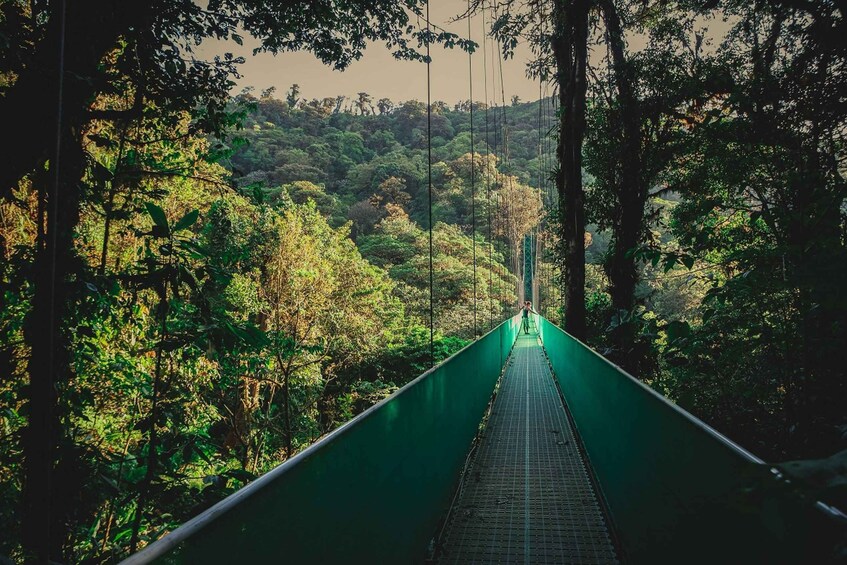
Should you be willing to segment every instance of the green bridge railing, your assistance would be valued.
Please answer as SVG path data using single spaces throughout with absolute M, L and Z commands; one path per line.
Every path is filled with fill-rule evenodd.
M 803 500 L 762 461 L 631 376 L 544 318 L 539 321 L 539 330 L 551 364 L 601 490 L 625 561 L 636 563 L 825 563 L 833 561 L 833 548 L 847 537 L 843 513 L 813 500 Z
M 518 332 L 521 319 L 516 316 L 286 462 L 126 560 L 124 564 L 157 563 L 398 563 L 423 562 L 431 539 L 447 509 L 465 459 L 495 385 Z M 825 563 L 845 532 L 843 513 L 813 500 L 806 501 L 789 491 L 766 464 L 630 376 L 542 317 L 538 322 L 539 331 L 606 506 L 623 561 L 635 563 Z
M 445 514 L 472 441 L 517 334 L 519 318 L 512 318 L 322 439 L 127 560 L 124 564 L 157 563 L 405 563 L 422 561 L 441 518 Z

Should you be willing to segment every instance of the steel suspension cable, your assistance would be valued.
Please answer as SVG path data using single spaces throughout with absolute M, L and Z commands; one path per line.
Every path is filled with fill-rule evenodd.
M 539 170 L 538 187 L 542 195 L 545 213 L 548 209 L 549 203 L 546 198 L 547 194 L 545 178 L 545 152 L 543 127 L 544 129 L 544 106 L 543 85 L 546 74 L 542 63 L 539 67 L 538 78 L 539 82 L 538 87 L 538 150 Z M 543 271 L 538 277 L 537 271 L 542 248 L 542 238 L 537 236 L 544 234 L 546 223 L 541 229 L 536 231 L 535 261 L 536 261 L 533 283 L 535 286 L 537 281 L 537 310 L 542 313 L 542 292 L 544 285 L 544 275 Z M 541 37 L 541 44 L 546 42 L 545 30 L 544 6 L 542 2 L 539 11 L 539 33 Z M 543 269 L 543 260 L 539 264 Z M 539 56 L 543 56 L 543 51 Z
M 502 163 L 504 167 L 508 166 L 509 161 L 508 130 L 503 65 L 503 58 L 501 50 L 501 43 L 497 39 L 497 56 L 499 72 L 501 99 L 501 147 Z M 513 198 L 508 198 L 507 203 L 505 225 L 506 240 L 508 244 L 514 222 Z M 506 265 L 507 273 L 511 273 L 514 268 L 514 275 L 517 279 L 519 273 L 517 262 L 522 254 L 518 253 L 515 257 L 512 256 L 518 249 L 512 249 L 511 245 L 507 245 L 508 261 Z M 514 189 L 513 182 L 513 178 L 504 171 L 503 176 L 508 183 L 510 189 Z M 517 293 L 519 297 L 523 294 L 523 285 L 521 280 Z
M 497 46 L 497 55 L 500 85 L 501 101 L 501 145 L 502 163 L 504 167 L 508 165 L 509 161 L 508 132 L 508 128 L 506 108 L 505 87 L 503 68 L 502 46 L 499 38 L 496 42 Z M 512 197 L 507 202 L 505 227 L 507 244 L 514 226 L 514 211 L 512 207 Z M 511 249 L 512 246 L 507 245 L 507 250 L 509 257 L 506 267 L 507 271 L 515 270 L 514 275 L 517 278 L 520 273 L 517 263 L 521 257 L 521 253 L 514 257 L 511 255 L 518 249 Z M 513 182 L 514 180 L 511 176 L 505 177 L 506 173 L 504 173 L 504 180 L 508 180 L 509 188 L 514 188 Z M 517 290 L 519 297 L 523 292 L 523 281 L 521 281 Z M 496 97 L 496 76 L 492 76 L 495 83 L 495 99 Z M 497 15 L 495 5 L 495 16 Z M 523 245 L 520 246 L 522 251 Z
M 428 208 L 429 224 L 428 228 L 429 242 L 429 310 L 430 332 L 430 364 L 434 367 L 434 292 L 433 247 L 433 205 L 432 172 L 431 119 L 432 114 L 431 93 L 430 21 L 429 0 L 426 0 L 426 28 L 427 32 L 426 51 L 427 102 L 427 150 L 428 160 L 427 164 L 428 182 Z
M 472 237 L 473 281 L 473 330 L 474 340 L 479 336 L 477 321 L 477 261 L 476 238 L 476 201 L 475 178 L 475 156 L 474 133 L 474 107 L 473 84 L 473 55 L 470 51 L 468 55 L 470 114 L 470 137 L 471 169 L 470 173 L 471 189 Z M 468 26 L 468 40 L 472 41 L 472 27 L 471 0 L 467 0 Z
M 538 131 L 538 154 L 539 170 L 538 187 L 542 194 L 545 195 L 544 176 L 544 171 L 543 167 L 544 157 L 542 133 L 542 129 L 543 87 L 542 88 L 543 77 L 539 73 L 538 121 L 537 125 Z M 541 312 L 542 289 L 539 282 L 537 297 L 534 297 L 537 302 L 536 309 Z M 536 262 L 538 259 L 538 249 L 536 249 Z M 537 284 L 534 276 L 533 281 L 533 285 Z M 546 208 L 546 201 L 544 203 Z M 538 246 L 538 239 L 536 243 Z M 539 16 L 542 17 L 541 13 Z
M 548 214 L 555 214 L 555 201 L 554 196 L 555 186 L 551 179 L 551 169 L 552 165 L 551 152 L 552 143 L 551 136 L 553 117 L 552 95 L 550 94 L 549 83 L 545 85 L 545 159 L 546 183 L 548 198 Z M 557 304 L 555 291 L 556 285 L 554 269 L 554 250 L 552 244 L 552 237 L 548 237 L 548 255 L 551 260 L 548 264 L 547 275 L 547 282 L 550 293 L 550 297 L 553 307 Z
M 546 68 L 543 62 L 539 67 L 539 146 L 541 167 L 540 174 L 540 186 L 544 196 L 545 220 L 536 251 L 536 259 L 542 272 L 539 284 L 539 308 L 541 308 L 541 301 L 547 302 L 549 297 L 541 294 L 551 289 L 551 273 L 549 268 L 545 268 L 544 256 L 549 238 L 549 219 L 552 212 L 552 195 L 550 191 L 549 130 L 550 117 L 548 106 L 549 101 L 547 93 L 548 85 Z M 548 34 L 547 22 L 544 3 L 541 2 L 539 12 L 539 31 L 542 45 L 547 44 Z M 544 57 L 543 50 L 539 56 Z
M 48 374 L 44 375 L 50 382 L 43 385 L 52 387 L 56 376 L 56 339 L 59 332 L 57 316 L 57 271 L 59 204 L 61 151 L 62 147 L 62 133 L 64 122 L 64 85 L 67 17 L 67 1 L 62 0 L 59 9 L 59 47 L 57 55 L 56 139 L 54 150 L 50 165 L 53 170 L 53 180 L 48 199 L 47 235 L 50 239 L 50 278 L 48 339 L 49 345 Z M 43 467 L 38 470 L 44 479 L 45 492 L 39 496 L 47 498 L 39 521 L 43 531 L 42 544 L 35 548 L 36 558 L 46 563 L 50 557 L 50 541 L 52 537 L 53 515 L 49 497 L 53 487 L 53 453 L 49 449 L 44 460 L 40 462 Z M 53 422 L 54 412 L 51 400 L 44 405 L 43 424 L 48 437 L 46 441 L 49 448 L 54 436 Z M 40 223 L 39 232 L 45 228 Z M 39 393 L 33 391 L 33 396 Z M 34 382 L 30 385 L 35 388 Z M 45 241 L 42 245 L 47 246 Z M 34 438 L 29 439 L 34 442 Z
M 493 147 L 495 158 L 503 163 L 502 152 L 502 118 L 499 127 L 498 123 L 497 86 L 497 73 L 492 67 L 492 82 L 494 111 L 493 116 Z M 498 262 L 497 267 L 497 302 L 498 318 L 503 315 L 503 302 L 502 298 L 503 292 L 504 277 L 508 271 L 508 266 Z M 497 199 L 497 206 L 495 210 L 495 228 L 503 233 L 505 224 L 500 204 L 502 198 L 499 193 L 495 195 Z M 495 47 L 495 41 L 491 41 L 492 62 L 500 57 L 499 47 Z M 503 187 L 502 178 L 503 174 L 499 172 L 495 162 L 495 181 L 500 183 L 500 193 Z M 489 26 L 493 26 L 491 11 L 489 6 Z M 506 260 L 507 256 L 505 252 L 502 259 Z M 497 159 L 499 149 L 501 157 Z M 496 17 L 496 10 L 494 16 Z
M 555 86 L 551 88 L 548 82 L 547 89 L 547 124 L 546 129 L 547 151 L 548 188 L 551 214 L 556 214 L 557 209 L 558 195 L 556 186 L 550 175 L 555 162 L 553 132 L 557 114 L 556 103 Z M 560 302 L 560 298 L 558 294 L 558 279 L 556 273 L 556 249 L 551 244 L 550 251 L 550 266 L 549 270 L 551 294 L 554 312 L 557 309 Z
M 500 48 L 500 40 L 491 41 L 492 56 L 499 62 L 500 70 L 500 91 L 502 95 L 500 106 L 500 123 L 498 128 L 497 121 L 497 68 L 491 68 L 491 80 L 494 90 L 495 109 L 494 114 L 494 154 L 497 155 L 498 147 L 500 152 L 500 166 L 505 166 L 508 153 L 506 146 L 506 105 L 505 92 L 503 88 L 503 60 Z M 503 289 L 504 279 L 508 281 L 508 274 L 512 272 L 509 264 L 512 260 L 509 240 L 511 215 L 510 202 L 506 201 L 506 209 L 497 208 L 496 222 L 506 239 L 506 247 L 503 254 L 503 263 L 498 266 L 499 277 L 498 282 L 498 288 L 500 315 L 503 316 Z M 505 185 L 506 176 L 504 172 L 499 172 L 500 186 L 501 192 Z M 498 17 L 496 3 L 494 9 L 494 20 Z M 489 13 L 489 22 L 493 28 L 494 23 Z M 503 203 L 502 196 L 497 203 Z
M 489 253 L 488 272 L 488 289 L 489 329 L 493 329 L 494 325 L 493 282 L 493 274 L 494 270 L 491 213 L 491 187 L 489 121 L 489 109 L 487 51 L 487 32 L 485 18 L 485 0 L 482 0 L 482 14 L 483 64 L 485 107 L 484 111 L 485 133 L 485 162 L 487 231 Z
M 562 272 L 558 261 L 554 261 L 553 274 L 555 283 L 554 287 L 556 290 L 556 302 L 559 313 L 559 321 L 562 321 L 564 311 L 563 306 Z M 558 97 L 556 94 L 556 88 L 555 86 L 551 100 L 553 111 L 553 115 L 557 117 L 559 112 Z M 558 188 L 551 190 L 554 200 L 554 210 L 556 210 L 558 215 L 559 199 Z M 557 125 L 558 128 L 558 119 L 556 119 Z
M 550 98 L 549 82 L 544 88 L 545 100 L 545 131 L 544 129 L 546 185 L 548 198 L 548 216 L 553 213 L 554 209 L 553 203 L 552 184 L 550 181 L 550 169 L 551 165 L 550 156 L 550 135 L 552 104 Z M 552 242 L 552 237 L 548 237 L 547 257 L 552 260 L 548 263 L 547 274 L 547 281 L 551 305 L 555 308 L 556 303 L 555 290 L 555 280 L 553 271 Z

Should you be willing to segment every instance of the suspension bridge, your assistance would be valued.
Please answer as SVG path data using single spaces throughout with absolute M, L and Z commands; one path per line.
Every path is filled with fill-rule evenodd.
M 561 563 L 584 564 L 641 563 L 815 563 L 831 559 L 831 551 L 845 535 L 847 516 L 838 509 L 801 495 L 779 471 L 661 396 L 543 317 L 532 316 L 531 332 L 523 332 L 519 315 L 499 323 L 468 346 L 282 464 L 124 561 L 125 565 L 219 563 Z M 538 266 L 542 240 L 538 229 L 524 239 L 517 297 L 541 300 L 539 280 L 553 277 Z M 494 154 L 508 162 L 505 112 L 498 125 L 497 107 L 489 117 L 488 58 L 497 52 L 484 31 L 482 49 L 485 82 L 484 147 L 487 160 L 492 133 Z M 543 172 L 552 168 L 549 138 L 540 134 L 553 128 L 542 102 L 554 102 L 539 82 L 539 186 L 549 210 L 557 206 L 556 196 Z M 474 269 L 474 332 L 484 323 L 477 320 L 477 230 L 475 170 L 471 168 L 471 196 Z M 429 159 L 429 288 L 431 333 L 435 328 L 432 252 L 432 155 Z M 431 138 L 430 62 L 427 66 L 427 139 Z M 489 263 L 493 257 L 491 208 L 486 211 Z M 474 96 L 470 89 L 471 153 L 474 157 Z M 488 166 L 482 179 L 489 201 L 492 183 Z M 482 26 L 490 25 L 482 2 Z M 505 108 L 502 66 L 499 87 Z
M 153 563 L 666 563 L 822 563 L 843 530 L 845 516 L 835 508 L 795 496 L 775 469 L 673 404 L 543 318 L 538 317 L 530 334 L 521 333 L 519 316 L 509 320 L 324 438 L 125 561 L 126 565 Z

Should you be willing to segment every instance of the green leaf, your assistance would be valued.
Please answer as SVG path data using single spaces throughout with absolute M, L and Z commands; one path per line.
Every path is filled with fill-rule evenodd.
M 195 293 L 198 289 L 198 281 L 194 275 L 187 267 L 183 265 L 179 265 L 177 270 L 180 277 L 181 281 L 188 285 Z
M 173 229 L 174 233 L 188 228 L 195 224 L 198 218 L 199 214 L 199 210 L 194 209 L 186 214 L 174 225 Z
M 114 173 L 104 165 L 96 161 L 95 160 L 92 164 L 91 172 L 93 177 L 98 181 L 102 183 L 110 181 L 114 178 Z
M 693 268 L 695 261 L 694 257 L 693 257 L 689 255 L 683 255 L 680 259 L 683 264 L 690 270 Z
M 103 148 L 107 148 L 112 149 L 117 147 L 117 143 L 111 139 L 107 137 L 100 135 L 92 134 L 87 135 L 89 140 L 93 142 L 97 146 Z
M 195 454 L 208 464 L 213 465 L 212 461 L 208 455 L 194 443 L 194 439 L 193 438 L 184 446 L 182 455 L 185 461 L 191 461 L 191 455 Z
M 166 215 L 163 209 L 154 203 L 148 202 L 144 204 L 147 211 L 153 221 L 155 226 L 159 228 L 167 234 L 171 233 L 170 232 Z
M 224 326 L 229 332 L 231 334 L 242 341 L 249 342 L 250 337 L 244 330 L 229 321 L 225 321 Z
M 123 530 L 117 534 L 113 540 L 114 543 L 116 543 L 131 536 L 133 530 L 130 528 Z
M 667 324 L 666 330 L 669 342 L 674 342 L 680 339 L 686 338 L 690 336 L 691 330 L 690 325 L 684 321 L 674 321 Z
M 209 250 L 194 241 L 179 241 L 178 244 L 180 248 L 188 252 L 192 258 L 197 259 L 201 259 L 208 258 L 210 254 Z
M 266 334 L 262 330 L 255 326 L 251 324 L 247 324 L 244 329 L 249 337 L 249 344 L 256 346 L 265 346 L 270 343 L 268 338 Z
M 669 255 L 666 259 L 664 265 L 664 272 L 666 273 L 670 271 L 675 266 L 677 261 L 677 257 L 674 255 Z

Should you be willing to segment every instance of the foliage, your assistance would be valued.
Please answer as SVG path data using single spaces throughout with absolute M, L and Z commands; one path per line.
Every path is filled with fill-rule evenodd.
M 327 317 L 329 300 L 351 298 L 351 309 L 393 312 L 385 275 L 360 260 L 344 229 L 335 232 L 307 202 L 332 215 L 334 199 L 302 181 L 320 181 L 324 172 L 294 147 L 271 173 L 278 181 L 267 196 L 252 182 L 245 192 L 254 203 L 230 192 L 228 175 L 217 163 L 238 145 L 229 135 L 241 126 L 249 100 L 229 98 L 240 60 L 228 54 L 205 61 L 195 48 L 207 39 L 243 41 L 239 33 L 249 33 L 266 52 L 308 50 L 325 63 L 341 70 L 360 57 L 367 43 L 383 43 L 399 58 L 424 60 L 418 48 L 435 43 L 472 50 L 473 44 L 439 28 L 421 28 L 412 21 L 423 14 L 419 0 L 377 5 L 366 2 L 265 3 L 246 1 L 112 3 L 101 2 L 3 2 L 0 17 L 0 121 L 19 136 L 5 153 L 0 182 L 0 203 L 4 218 L 0 247 L 3 254 L 2 301 L 3 423 L 10 442 L 4 442 L 2 472 L 4 500 L 19 500 L 20 520 L 5 521 L 0 551 L 32 561 L 103 561 L 134 550 L 192 512 L 192 498 L 210 502 L 226 493 L 228 480 L 249 481 L 250 473 L 277 456 L 261 443 L 237 446 L 228 442 L 261 433 L 262 426 L 222 438 L 218 428 L 253 423 L 253 383 L 241 381 L 266 369 L 269 347 L 285 359 L 325 355 L 302 369 L 313 383 L 338 377 L 374 349 L 351 336 L 373 335 L 368 317 L 348 311 L 350 335 L 321 317 L 314 322 L 331 335 L 304 341 L 295 329 L 268 326 L 264 278 L 280 266 L 270 260 L 286 234 L 270 228 L 291 228 L 297 237 L 324 245 L 338 261 L 324 256 L 314 269 L 294 272 L 273 297 L 287 305 L 316 271 L 329 282 L 314 297 Z M 333 421 L 333 406 L 320 405 L 321 423 L 290 389 L 291 370 L 284 380 L 286 456 L 291 454 L 294 431 Z M 341 133 L 325 147 L 353 163 L 368 155 L 353 133 Z M 296 229 L 299 210 L 318 232 Z M 329 104 L 307 105 L 312 115 L 326 115 Z M 299 89 L 293 87 L 286 100 L 292 106 L 300 101 Z M 274 403 L 262 405 L 267 421 L 274 420 Z M 244 396 L 250 415 L 231 401 Z M 193 496 L 206 476 L 202 498 Z M 332 286 L 333 279 L 361 287 Z
M 454 225 L 439 223 L 433 227 L 433 284 L 434 324 L 436 329 L 444 334 L 470 338 L 474 337 L 474 313 L 477 321 L 476 333 L 479 335 L 506 316 L 515 302 L 516 278 L 503 267 L 501 254 L 487 255 L 489 245 L 479 236 L 476 243 L 478 254 L 475 269 L 473 258 L 473 240 Z M 404 215 L 394 215 L 382 220 L 373 234 L 361 238 L 359 244 L 363 254 L 369 261 L 386 269 L 391 277 L 398 282 L 396 290 L 411 317 L 422 325 L 428 325 L 430 299 L 429 295 L 428 234 Z M 474 295 L 474 273 L 476 277 L 476 295 Z
M 795 7 L 786 4 L 758 5 L 728 2 L 721 7 L 737 19 L 732 35 L 706 64 L 723 70 L 725 79 L 709 85 L 707 102 L 700 107 L 690 128 L 684 159 L 675 168 L 670 185 L 684 197 L 673 213 L 673 229 L 683 247 L 710 268 L 710 287 L 701 306 L 702 320 L 676 349 L 686 356 L 673 372 L 678 379 L 686 372 L 679 393 L 697 410 L 713 414 L 743 440 L 776 457 L 817 457 L 830 455 L 841 442 L 845 401 L 844 370 L 831 361 L 847 340 L 847 305 L 841 288 L 847 262 L 844 233 L 844 210 L 843 143 L 844 107 L 831 104 L 831 97 L 843 91 L 843 64 L 847 55 L 842 43 L 821 30 L 843 21 L 829 12 Z
M 560 249 L 585 256 L 586 340 L 694 414 L 767 458 L 819 458 L 782 465 L 821 496 L 840 497 L 845 431 L 845 369 L 834 361 L 847 343 L 844 148 L 844 10 L 826 2 L 635 2 L 604 0 L 586 4 L 592 42 L 605 42 L 609 53 L 589 62 L 584 165 L 588 229 L 574 231 L 547 189 L 554 171 L 549 131 L 556 114 L 547 100 L 492 108 L 504 131 L 480 125 L 492 109 L 472 101 L 432 104 L 432 139 L 427 140 L 427 106 L 417 101 L 395 102 L 369 94 L 311 100 L 295 83 L 280 100 L 272 90 L 229 96 L 239 61 L 230 55 L 205 62 L 194 49 L 208 38 L 239 40 L 239 29 L 256 37 L 265 51 L 306 50 L 339 69 L 359 58 L 367 42 L 381 41 L 401 57 L 422 59 L 413 45 L 436 41 L 469 49 L 472 45 L 436 28 L 431 34 L 410 23 L 422 3 L 213 1 L 204 7 L 187 2 L 112 3 L 97 0 L 82 3 L 36 2 L 5 2 L 0 9 L 0 120 L 10 133 L 0 183 L 0 551 L 16 559 L 96 563 L 115 562 L 206 508 L 408 382 L 431 364 L 443 360 L 512 312 L 522 269 L 536 274 L 522 289 L 538 294 L 544 315 L 566 324 Z M 532 18 L 504 11 L 492 24 L 507 56 L 525 29 L 535 56 L 529 73 L 550 78 L 551 56 L 548 2 L 527 2 Z M 61 16 L 67 41 L 59 138 L 53 95 Z M 718 46 L 711 44 L 703 22 L 726 17 L 733 28 Z M 622 39 L 641 34 L 645 46 L 628 49 Z M 475 108 L 475 147 L 470 147 L 470 107 Z M 429 263 L 430 236 L 433 271 L 431 330 Z M 433 157 L 431 186 L 426 161 L 429 140 Z

